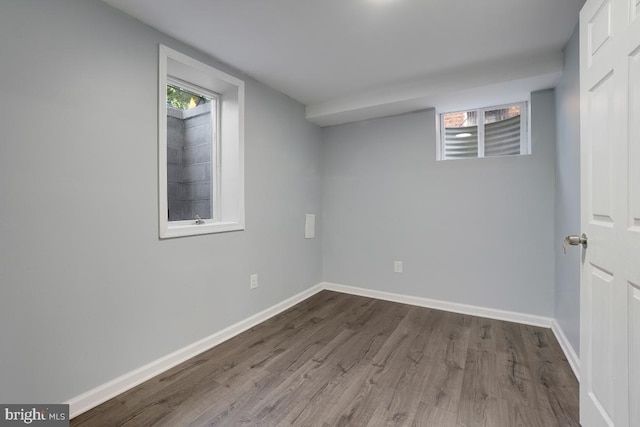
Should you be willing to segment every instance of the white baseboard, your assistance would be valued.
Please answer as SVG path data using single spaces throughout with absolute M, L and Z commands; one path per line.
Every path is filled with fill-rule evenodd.
M 579 383 L 580 380 L 580 361 L 579 357 L 570 343 L 568 339 L 564 333 L 562 329 L 555 319 L 553 319 L 551 328 L 563 351 Z
M 547 317 L 475 306 L 411 296 L 343 285 L 325 282 L 321 284 L 324 289 L 389 301 L 458 313 L 524 324 L 549 328 L 551 327 L 553 319 Z
M 265 310 L 198 341 L 160 358 L 71 399 L 65 403 L 70 405 L 70 417 L 73 418 L 102 403 L 183 362 L 203 352 L 216 346 L 225 341 L 278 314 L 315 294 L 323 289 L 322 284 L 318 284 Z

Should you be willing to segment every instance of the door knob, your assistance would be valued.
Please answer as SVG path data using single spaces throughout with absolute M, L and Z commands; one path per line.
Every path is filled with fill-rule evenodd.
M 565 237 L 563 247 L 564 252 L 565 254 L 569 245 L 573 246 L 582 245 L 583 248 L 587 248 L 588 244 L 588 238 L 586 234 L 584 233 L 583 232 L 581 236 L 575 235 L 569 235 Z

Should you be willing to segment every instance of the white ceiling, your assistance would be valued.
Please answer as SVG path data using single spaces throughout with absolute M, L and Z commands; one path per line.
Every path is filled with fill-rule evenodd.
M 230 65 L 305 104 L 308 119 L 323 126 L 399 113 L 430 107 L 446 110 L 514 101 L 527 96 L 529 92 L 554 86 L 562 72 L 562 49 L 578 21 L 579 12 L 584 0 L 184 0 L 102 0 L 137 19 Z

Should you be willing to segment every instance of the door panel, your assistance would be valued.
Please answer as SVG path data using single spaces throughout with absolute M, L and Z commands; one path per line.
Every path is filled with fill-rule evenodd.
M 589 50 L 590 56 L 590 63 L 593 63 L 593 58 L 611 37 L 611 1 L 607 0 L 602 3 L 597 11 L 590 20 L 588 27 Z
M 629 222 L 630 232 L 636 233 L 640 232 L 640 143 L 640 120 L 630 120 L 629 157 L 629 208 Z M 629 103 L 630 117 L 640 118 L 640 49 L 633 52 L 629 58 Z
M 592 338 L 587 344 L 587 350 L 591 355 L 591 365 L 588 375 L 590 387 L 589 396 L 597 406 L 601 407 L 609 420 L 613 410 L 613 392 L 614 388 L 613 375 L 613 368 L 615 359 L 613 349 L 612 332 L 614 327 L 612 320 L 613 287 L 614 283 L 613 276 L 609 273 L 593 265 L 590 267 L 591 273 L 585 285 L 590 296 L 590 311 Z
M 610 72 L 589 91 L 588 104 L 590 119 L 588 126 L 588 134 L 590 139 L 591 161 L 591 168 L 590 221 L 606 227 L 613 227 L 612 186 L 612 150 L 610 128 L 612 120 L 614 89 L 613 72 Z
M 632 20 L 636 18 L 640 15 L 640 0 L 631 0 L 631 18 Z
M 632 356 L 629 360 L 633 361 L 630 365 L 630 382 L 629 386 L 630 398 L 630 402 L 636 402 L 630 405 L 631 412 L 630 417 L 630 426 L 640 426 L 640 397 L 640 368 L 637 357 L 640 356 L 640 286 L 636 284 L 629 282 L 629 340 L 630 352 Z

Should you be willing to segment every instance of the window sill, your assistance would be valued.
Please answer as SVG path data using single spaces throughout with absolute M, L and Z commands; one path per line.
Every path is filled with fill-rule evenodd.
M 194 224 L 193 221 L 183 221 L 170 224 L 165 228 L 160 230 L 160 238 L 162 239 L 179 237 L 227 232 L 244 230 L 244 223 L 236 222 L 214 222 L 202 224 Z

